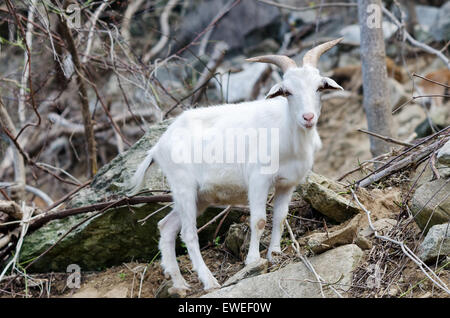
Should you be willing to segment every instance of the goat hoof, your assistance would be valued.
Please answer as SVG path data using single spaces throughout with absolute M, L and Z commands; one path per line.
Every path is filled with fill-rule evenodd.
M 260 261 L 261 259 L 261 257 L 257 256 L 259 257 L 247 257 L 247 259 L 245 261 L 245 265 L 248 265 L 256 263 Z
M 268 261 L 273 264 L 277 264 L 281 262 L 285 254 L 280 251 L 273 251 L 269 253 L 268 252 L 267 257 Z
M 161 285 L 156 292 L 155 295 L 156 298 L 185 298 L 189 290 L 190 289 L 183 284 L 181 284 L 173 285 L 173 281 L 166 281 L 161 284 Z M 190 285 L 185 284 L 188 286 Z
M 210 283 L 206 285 L 205 284 L 204 290 L 207 291 L 212 291 L 218 289 L 222 288 L 221 287 L 221 285 L 216 281 L 211 283 Z
M 168 293 L 171 297 L 178 298 L 185 298 L 189 289 L 184 287 L 182 288 L 171 287 L 168 289 Z

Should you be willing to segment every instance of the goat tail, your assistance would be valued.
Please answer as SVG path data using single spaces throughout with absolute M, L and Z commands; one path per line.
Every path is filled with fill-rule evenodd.
M 135 195 L 142 189 L 147 169 L 149 168 L 154 161 L 153 158 L 153 153 L 152 149 L 147 152 L 147 155 L 140 165 L 138 167 L 135 173 L 131 179 L 130 179 L 128 187 L 130 189 L 127 193 L 128 196 L 133 196 Z

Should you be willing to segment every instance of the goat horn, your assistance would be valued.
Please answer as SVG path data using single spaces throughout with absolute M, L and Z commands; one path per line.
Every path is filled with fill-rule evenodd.
M 245 61 L 252 62 L 270 63 L 279 66 L 280 67 L 284 74 L 289 68 L 297 67 L 295 61 L 288 57 L 283 55 L 266 55 L 264 56 L 255 57 L 247 59 Z
M 303 58 L 303 65 L 310 65 L 316 67 L 317 67 L 318 61 L 321 55 L 336 45 L 343 40 L 342 36 L 341 38 L 326 42 L 313 48 L 306 53 Z

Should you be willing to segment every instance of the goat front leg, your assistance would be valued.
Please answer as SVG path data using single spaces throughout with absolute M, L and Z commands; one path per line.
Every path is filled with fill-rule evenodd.
M 250 210 L 250 223 L 251 233 L 249 251 L 245 261 L 246 265 L 256 262 L 260 260 L 260 253 L 259 251 L 260 239 L 265 227 L 266 221 L 266 202 L 270 186 L 270 180 L 260 175 L 256 175 L 250 178 L 248 195 Z
M 284 227 L 284 222 L 286 218 L 288 213 L 289 203 L 291 199 L 295 187 L 276 187 L 275 191 L 273 209 L 273 213 L 271 241 L 269 246 L 267 255 L 267 259 L 272 262 L 273 261 L 272 252 L 281 253 L 281 249 L 280 242 Z

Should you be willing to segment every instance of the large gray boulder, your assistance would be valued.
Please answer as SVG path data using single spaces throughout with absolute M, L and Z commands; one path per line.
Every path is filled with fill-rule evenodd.
M 242 1 L 221 18 L 212 30 L 209 42 L 213 44 L 218 41 L 225 41 L 229 46 L 230 50 L 237 50 L 254 45 L 269 37 L 275 37 L 279 36 L 278 31 L 280 27 L 280 12 L 278 8 L 255 1 Z M 175 43 L 173 43 L 175 51 L 183 47 L 190 42 L 208 26 L 211 22 L 225 8 L 229 7 L 230 2 L 227 0 L 217 0 L 213 1 L 201 1 L 191 6 L 186 15 L 181 22 Z
M 159 232 L 157 228 L 157 222 L 163 218 L 171 209 L 167 208 L 149 218 L 144 224 L 137 222 L 163 206 L 160 202 L 135 206 L 110 209 L 100 215 L 90 219 L 95 212 L 76 215 L 59 220 L 51 221 L 25 238 L 20 257 L 20 262 L 27 262 L 38 256 L 49 248 L 74 226 L 81 222 L 86 221 L 82 225 L 75 229 L 47 253 L 36 261 L 29 270 L 34 271 L 66 271 L 68 264 L 78 264 L 82 270 L 96 270 L 134 260 L 141 261 L 151 261 L 158 252 Z M 153 146 L 172 121 L 165 121 L 153 126 L 138 142 L 125 152 L 119 155 L 99 170 L 90 186 L 78 192 L 68 204 L 66 208 L 76 208 L 123 197 L 128 189 L 122 184 L 132 176 L 138 164 L 144 159 L 147 150 Z M 156 190 L 165 190 L 168 186 L 160 169 L 155 165 L 148 170 L 144 188 Z M 235 211 L 231 211 L 221 228 L 219 235 L 223 234 L 233 222 L 239 221 L 240 213 Z M 200 244 L 213 240 L 215 226 L 210 226 L 200 233 Z M 198 220 L 199 227 L 215 216 L 220 209 L 216 208 L 210 208 Z M 143 194 L 149 196 L 160 193 L 156 192 Z
M 234 285 L 228 286 L 202 296 L 206 298 L 312 298 L 317 298 L 321 297 L 320 289 L 315 277 L 307 267 L 301 262 L 290 264 L 283 268 L 277 271 L 245 279 Z M 316 271 L 321 277 L 341 294 L 345 293 L 349 288 L 351 284 L 353 276 L 353 271 L 358 264 L 363 254 L 362 250 L 357 246 L 353 244 L 349 244 L 336 248 L 314 257 L 310 258 L 309 260 Z M 324 286 L 323 290 L 326 297 L 332 298 L 339 297 L 328 286 Z
M 440 7 L 437 14 L 436 19 L 430 30 L 433 37 L 438 41 L 446 41 L 450 40 L 450 2 L 447 1 L 444 5 Z
M 444 178 L 440 178 L 440 179 L 423 183 L 415 192 L 410 202 L 410 208 L 416 222 L 419 227 L 426 232 L 434 225 L 450 222 L 450 196 L 448 195 L 450 192 L 450 183 L 448 179 Z
M 437 41 L 446 41 L 450 39 L 450 2 L 447 1 L 445 4 L 440 7 L 429 6 L 425 5 L 416 5 L 415 8 L 418 21 L 418 24 L 415 29 L 415 37 L 420 41 L 430 42 L 434 40 Z

